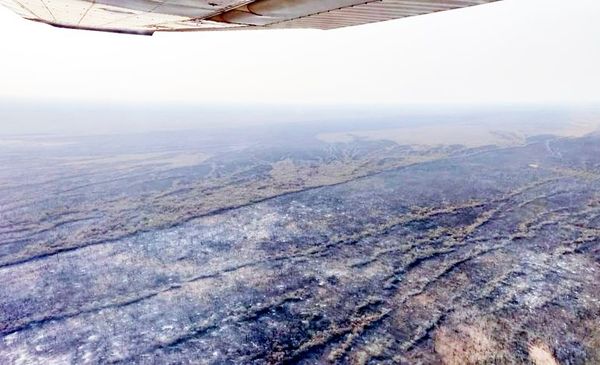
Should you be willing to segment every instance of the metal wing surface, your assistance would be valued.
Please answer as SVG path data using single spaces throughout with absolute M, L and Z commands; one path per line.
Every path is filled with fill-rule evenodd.
M 493 2 L 499 0 L 257 0 L 253 1 L 243 0 L 0 0 L 0 4 L 10 8 L 25 18 L 60 27 L 151 35 L 157 31 L 190 31 L 213 30 L 302 28 L 317 29 L 333 29 L 408 17 L 461 8 Z

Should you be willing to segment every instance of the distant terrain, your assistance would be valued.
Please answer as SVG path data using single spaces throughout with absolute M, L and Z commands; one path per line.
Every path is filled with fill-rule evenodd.
M 454 113 L 448 118 L 421 115 L 416 119 L 334 120 L 247 126 L 205 126 L 196 129 L 79 135 L 65 134 L 6 134 L 0 140 L 0 364 L 420 364 L 600 364 L 600 112 L 531 111 L 520 113 Z

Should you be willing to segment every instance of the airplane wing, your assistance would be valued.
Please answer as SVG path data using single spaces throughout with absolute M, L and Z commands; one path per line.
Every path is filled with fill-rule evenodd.
M 0 0 L 0 4 L 10 8 L 25 18 L 60 27 L 151 35 L 157 31 L 189 31 L 212 30 L 293 28 L 331 29 L 377 22 L 460 8 L 493 2 L 498 0 L 44 0 Z

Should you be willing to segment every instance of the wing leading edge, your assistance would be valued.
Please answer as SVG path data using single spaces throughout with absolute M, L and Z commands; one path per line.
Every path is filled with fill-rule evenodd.
M 377 22 L 455 9 L 494 2 L 498 0 L 248 0 L 0 0 L 0 4 L 6 6 L 25 18 L 50 24 L 59 27 L 150 35 L 157 31 L 184 31 L 291 28 L 331 29 Z

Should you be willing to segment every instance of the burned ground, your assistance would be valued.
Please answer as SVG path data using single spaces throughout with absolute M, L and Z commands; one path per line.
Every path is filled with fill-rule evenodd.
M 186 135 L 176 144 L 168 138 L 152 143 L 154 151 L 124 135 L 109 143 L 101 137 L 84 141 L 66 138 L 52 147 L 3 147 L 0 218 L 0 363 L 230 363 L 234 364 L 317 363 L 377 364 L 416 363 L 521 363 L 600 364 L 600 136 L 566 138 L 541 134 L 523 144 L 507 146 L 409 146 L 364 139 L 329 144 L 303 135 L 285 144 L 245 137 L 218 145 L 214 137 Z M 102 150 L 124 145 L 131 143 L 110 160 Z

